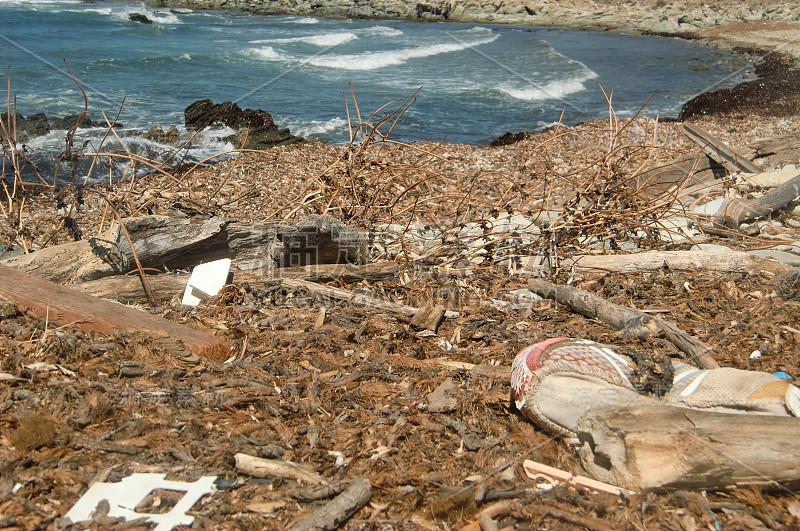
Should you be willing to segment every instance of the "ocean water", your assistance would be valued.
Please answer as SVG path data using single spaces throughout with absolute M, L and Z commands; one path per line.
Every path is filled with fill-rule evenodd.
M 392 137 L 403 141 L 423 140 L 483 144 L 509 131 L 535 131 L 559 121 L 570 124 L 608 116 L 608 106 L 600 87 L 610 94 L 617 116 L 633 116 L 648 99 L 645 115 L 676 116 L 685 101 L 708 89 L 735 85 L 749 73 L 746 62 L 734 54 L 671 38 L 629 36 L 512 26 L 365 20 L 334 20 L 296 16 L 261 16 L 230 11 L 200 11 L 148 7 L 140 3 L 69 0 L 3 0 L 0 4 L 0 65 L 7 66 L 17 111 L 27 116 L 41 111 L 52 117 L 83 111 L 83 96 L 64 68 L 67 64 L 86 92 L 93 120 L 102 120 L 101 110 L 111 117 L 120 110 L 121 136 L 130 149 L 151 155 L 167 148 L 142 139 L 140 133 L 155 124 L 183 128 L 183 109 L 194 100 L 235 101 L 242 107 L 268 110 L 280 127 L 289 127 L 292 133 L 334 143 L 349 141 L 345 97 L 349 98 L 353 116 L 351 84 L 363 116 L 394 100 L 391 110 L 418 89 L 416 100 L 393 130 Z M 221 139 L 231 131 L 221 131 L 194 141 L 188 157 L 195 159 L 233 147 Z M 64 132 L 55 132 L 28 142 L 29 149 L 51 154 L 63 148 Z M 88 140 L 90 150 L 104 130 L 79 131 L 78 141 Z M 128 20 L 135 11 L 155 21 L 150 26 Z

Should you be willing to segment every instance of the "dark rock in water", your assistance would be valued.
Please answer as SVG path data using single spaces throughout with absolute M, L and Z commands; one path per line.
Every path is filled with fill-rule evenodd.
M 153 24 L 154 22 L 146 16 L 137 12 L 129 13 L 129 20 L 140 23 L 147 24 Z
M 14 116 L 15 124 L 10 120 L 7 113 L 1 113 L 0 117 L 4 123 L 15 128 L 17 142 L 25 142 L 32 138 L 44 135 L 54 130 L 68 130 L 75 126 L 80 116 L 79 114 L 66 116 L 63 118 L 53 117 L 49 118 L 43 113 L 38 113 L 26 117 L 18 113 Z M 89 117 L 85 117 L 80 125 L 81 128 L 98 127 L 107 127 L 107 123 L 90 119 Z M 122 124 L 118 123 L 114 127 L 122 127 Z
M 236 103 L 230 102 L 215 104 L 210 99 L 196 101 L 188 106 L 184 112 L 186 129 L 191 130 L 198 130 L 215 123 L 223 124 L 236 130 L 237 134 L 227 140 L 234 142 L 237 147 L 248 149 L 263 149 L 275 146 L 301 142 L 305 139 L 292 135 L 287 127 L 282 129 L 277 127 L 271 115 L 267 111 L 248 109 L 242 110 Z
M 155 125 L 150 127 L 150 129 L 141 136 L 144 138 L 156 142 L 164 144 L 175 144 L 179 139 L 181 135 L 175 125 L 170 126 L 166 132 L 163 129 L 160 125 Z
M 24 142 L 31 138 L 46 134 L 51 130 L 46 116 L 42 113 L 32 115 L 27 118 L 21 114 L 16 113 L 13 121 L 9 119 L 8 113 L 1 113 L 0 118 L 8 127 L 16 130 L 16 137 L 18 142 Z
M 50 127 L 54 130 L 68 130 L 74 127 L 81 116 L 78 114 L 64 116 L 63 118 L 53 117 L 50 118 Z M 103 127 L 107 127 L 106 121 L 102 121 L 93 120 L 86 115 L 81 122 L 79 128 Z M 114 127 L 122 127 L 122 124 L 117 123 Z
M 514 133 L 508 132 L 503 135 L 492 141 L 488 146 L 495 147 L 500 147 L 510 145 L 524 140 L 530 136 L 528 133 L 522 132 Z

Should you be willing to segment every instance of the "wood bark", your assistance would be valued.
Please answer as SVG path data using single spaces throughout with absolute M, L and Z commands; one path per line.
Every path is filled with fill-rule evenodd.
M 327 263 L 356 262 L 365 249 L 365 232 L 350 227 L 329 216 L 311 215 L 296 221 L 261 223 L 239 223 L 228 219 L 212 218 L 203 219 L 160 216 L 143 216 L 124 220 L 125 226 L 134 243 L 134 249 L 143 267 L 163 270 L 186 269 L 202 263 L 224 258 L 231 258 L 233 271 Z M 70 283 L 87 281 L 128 272 L 135 268 L 133 253 L 119 225 L 114 225 L 101 235 L 84 240 L 47 248 L 25 255 L 8 259 L 4 264 L 55 282 Z
M 342 493 L 312 514 L 291 527 L 290 531 L 309 531 L 319 529 L 330 531 L 341 528 L 345 522 L 368 503 L 371 497 L 371 485 L 369 481 L 363 478 L 358 478 Z
M 664 406 L 648 406 L 633 408 L 605 408 L 590 411 L 579 421 L 577 431 L 579 439 L 585 443 L 580 452 L 584 468 L 596 479 L 635 490 L 684 489 L 690 488 L 707 489 L 755 485 L 774 487 L 779 484 L 800 484 L 800 421 L 796 418 L 749 414 L 732 414 Z
M 317 282 L 340 280 L 347 282 L 354 282 L 392 277 L 397 273 L 397 263 L 389 261 L 383 261 L 364 265 L 344 264 L 326 264 L 247 271 L 238 271 L 233 274 L 233 284 L 247 283 L 253 286 L 263 285 L 281 278 L 295 278 Z M 147 304 L 148 300 L 139 277 L 130 275 L 119 275 L 76 284 L 74 288 L 89 294 L 127 304 Z M 156 303 L 170 300 L 176 296 L 181 296 L 190 276 L 189 274 L 165 274 L 148 275 L 147 280 Z
M 800 174 L 784 183 L 772 189 L 766 194 L 755 199 L 744 199 L 738 198 L 726 199 L 715 217 L 722 219 L 724 225 L 733 228 L 738 228 L 739 224 L 767 216 L 790 205 L 800 197 Z
M 642 338 L 662 335 L 680 350 L 686 354 L 696 363 L 703 368 L 710 369 L 719 367 L 712 355 L 714 350 L 698 339 L 681 330 L 676 324 L 634 309 L 612 303 L 587 291 L 569 286 L 560 286 L 541 279 L 528 279 L 528 285 L 531 290 L 543 297 L 552 299 L 571 308 L 575 312 L 590 318 L 595 319 L 620 330 L 627 334 Z
M 31 275 L 0 264 L 0 296 L 17 303 L 19 307 L 37 317 L 46 319 L 51 323 L 58 325 L 66 325 L 73 324 L 83 330 L 109 334 L 126 331 L 155 331 L 181 341 L 187 349 L 195 354 L 216 360 L 225 360 L 230 352 L 230 346 L 223 340 L 207 332 L 190 328 L 136 309 L 85 294 L 71 288 L 40 279 Z
M 686 271 L 728 273 L 744 273 L 766 271 L 778 274 L 790 270 L 792 267 L 775 260 L 739 251 L 647 251 L 639 253 L 620 255 L 583 255 L 559 260 L 559 267 L 584 272 L 642 273 L 655 271 L 666 266 L 673 270 Z M 541 257 L 521 257 L 523 267 L 531 271 L 540 270 Z
M 698 144 L 707 155 L 723 165 L 732 173 L 739 171 L 750 173 L 761 173 L 763 170 L 746 157 L 700 127 L 694 124 L 685 123 L 683 127 L 689 139 Z

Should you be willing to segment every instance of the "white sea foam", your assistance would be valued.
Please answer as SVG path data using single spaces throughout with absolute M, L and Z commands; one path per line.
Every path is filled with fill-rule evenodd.
M 311 17 L 293 17 L 281 21 L 285 23 L 302 24 L 307 25 L 314 24 L 319 24 L 319 19 Z
M 554 80 L 542 85 L 521 88 L 497 87 L 497 89 L 513 98 L 524 101 L 538 101 L 560 99 L 572 94 L 585 90 L 584 81 L 596 78 L 596 74 L 590 71 L 587 75 L 582 77 L 562 80 Z
M 363 35 L 374 36 L 387 36 L 387 37 L 404 35 L 402 31 L 394 28 L 383 26 L 372 26 L 370 27 L 357 30 L 356 29 L 356 33 Z
M 191 60 L 192 58 L 189 53 L 185 53 L 178 57 L 178 60 Z
M 337 131 L 344 130 L 347 126 L 347 120 L 337 117 L 326 121 L 319 121 L 315 120 L 303 122 L 299 122 L 296 124 L 289 124 L 292 133 L 300 136 L 307 137 L 332 133 Z
M 108 8 L 87 9 L 98 13 L 110 16 L 113 20 L 124 21 L 129 21 L 129 15 L 132 13 L 138 13 L 145 16 L 156 24 L 182 24 L 180 18 L 176 13 L 169 11 L 159 11 L 151 9 L 142 4 L 142 5 L 134 7 L 128 7 L 118 10 L 106 9 Z
M 374 70 L 391 66 L 401 65 L 410 59 L 422 58 L 460 51 L 472 47 L 490 43 L 498 38 L 498 34 L 492 34 L 484 38 L 467 42 L 442 43 L 426 46 L 379 52 L 373 52 L 357 54 L 327 55 L 312 59 L 309 63 L 314 66 L 346 70 Z
M 314 35 L 300 37 L 286 38 L 268 39 L 251 41 L 249 42 L 255 44 L 274 43 L 293 43 L 300 42 L 322 47 L 326 47 L 337 46 L 357 39 L 358 37 L 353 32 L 340 32 L 336 33 L 329 33 Z
M 283 61 L 287 60 L 287 57 L 269 46 L 258 48 L 252 48 L 245 50 L 245 53 L 254 57 L 258 59 L 269 61 Z

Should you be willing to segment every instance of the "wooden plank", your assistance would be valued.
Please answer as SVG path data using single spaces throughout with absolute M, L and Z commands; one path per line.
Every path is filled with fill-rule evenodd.
M 689 139 L 699 145 L 708 156 L 721 163 L 732 172 L 761 173 L 763 169 L 732 148 L 703 129 L 696 125 L 685 122 L 683 128 Z
M 80 329 L 110 335 L 125 331 L 153 331 L 166 332 L 171 338 L 182 341 L 185 347 L 193 353 L 214 360 L 225 360 L 230 352 L 230 346 L 223 340 L 207 332 L 187 327 L 127 306 L 91 296 L 68 287 L 44 280 L 7 266 L 0 265 L 0 296 L 18 304 L 20 309 L 40 318 L 46 318 L 51 323 L 62 325 L 73 324 Z
M 797 418 L 752 414 L 736 414 L 663 406 L 646 406 L 630 408 L 603 408 L 589 412 L 580 419 L 577 430 L 578 436 L 585 443 L 579 451 L 584 469 L 597 479 L 634 490 L 725 488 L 731 486 L 757 485 L 770 487 L 800 483 L 800 423 Z

